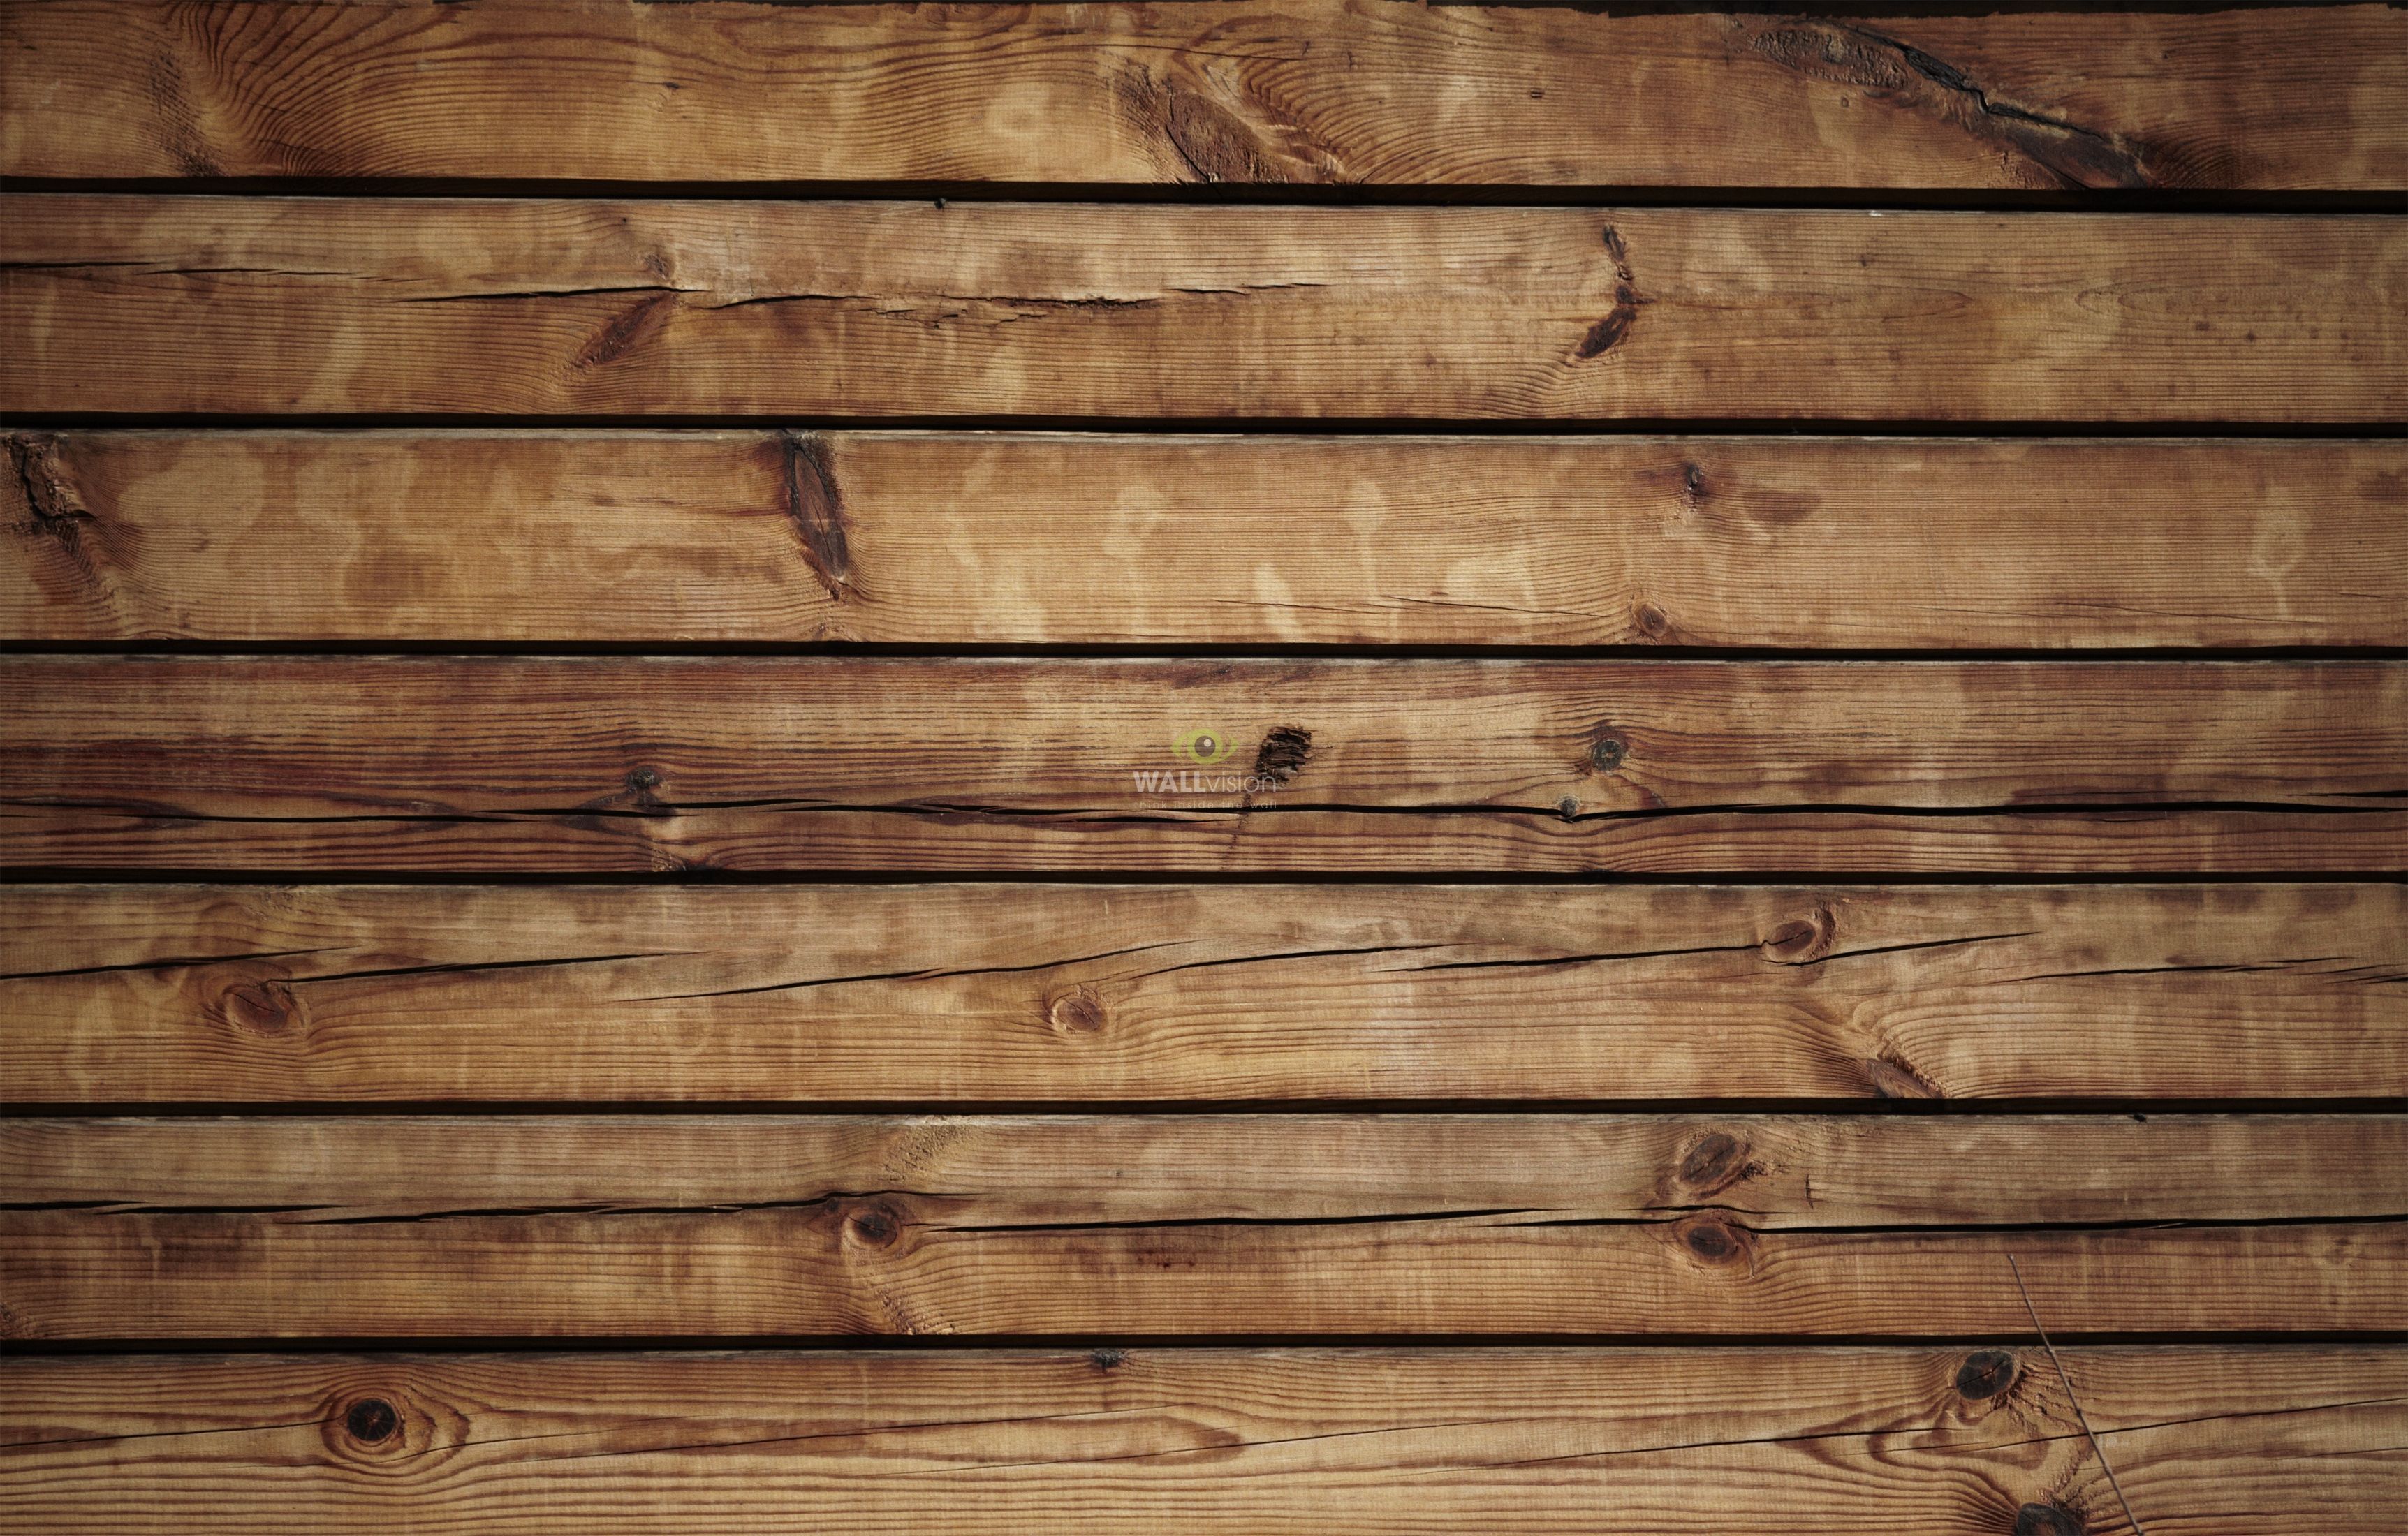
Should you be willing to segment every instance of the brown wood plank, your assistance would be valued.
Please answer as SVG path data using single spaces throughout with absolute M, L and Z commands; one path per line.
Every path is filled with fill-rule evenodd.
M 629 1531 L 1022 1533 L 1032 1529 L 1366 1535 L 1496 1531 L 1503 1510 L 1516 1531 L 1790 1535 L 1800 1529 L 1975 1536 L 2011 1531 L 2122 1533 L 2125 1497 L 2151 1532 L 2195 1536 L 2245 1523 L 2269 1536 L 2389 1531 L 2405 1460 L 2399 1346 L 2064 1348 L 2068 1389 L 2042 1351 L 2016 1348 L 1171 1350 L 65 1358 L 11 1360 L 0 1418 L 0 1511 L 23 1529 L 61 1532 L 382 1536 L 404 1509 L 418 1524 L 463 1533 Z M 2120 1498 L 2080 1427 L 2086 1416 L 2114 1470 Z
M 1299 0 L 1274 5 L 1040 6 L 931 12 L 913 6 L 623 5 L 493 0 L 470 7 L 79 3 L 0 8 L 0 174 L 38 176 L 1166 182 L 1489 183 L 1844 187 L 2400 188 L 2408 178 L 2408 21 L 2386 6 L 1958 17 L 1675 15 Z
M 8 439 L 22 474 L 0 481 L 0 517 L 22 535 L 0 544 L 0 634 L 50 640 L 869 641 L 900 643 L 1646 645 L 1865 647 L 2378 645 L 2408 644 L 2408 448 L 2395 442 L 1284 437 L 828 432 L 21 433 Z
M 299 1226 L 477 1215 L 543 1218 L 665 1209 L 696 1213 L 891 1200 L 933 1233 L 1006 1227 L 1364 1220 L 1450 1216 L 1550 1221 L 1670 1222 L 1703 1212 L 1763 1231 L 1852 1228 L 2368 1219 L 2408 1212 L 2408 1116 L 2380 1114 L 2281 1115 L 1252 1114 L 929 1116 L 780 1115 L 308 1116 L 0 1119 L 0 1163 L 12 1207 L 90 1206 L 100 1228 L 121 1214 L 248 1214 Z
M 17 1103 L 401 1101 L 1057 1102 L 1408 1099 L 2338 1098 L 2408 1094 L 2408 890 L 2388 885 L 1885 889 L 1268 886 L 265 888 L 150 885 L 0 888 L 0 919 L 18 974 L 0 980 L 0 1084 Z
M 2408 414 L 2408 357 L 2385 324 L 2408 300 L 2408 220 L 2371 218 L 1736 210 L 336 199 L 11 195 L 0 206 L 0 411 L 694 415 L 1791 419 L 2376 422 Z
M 75 1121 L 7 1127 L 0 1163 L 24 1204 L 0 1211 L 0 1304 L 19 1338 L 963 1334 L 1297 1334 L 1487 1333 L 1956 1335 L 2014 1330 L 2024 1315 L 2015 1267 L 2058 1333 L 2408 1328 L 2408 1125 L 2394 1118 L 1675 1121 L 1256 1116 L 781 1124 L 704 1118 L 170 1120 L 126 1126 Z
M 2393 663 L 988 661 L 875 659 L 22 659 L 0 668 L 11 774 L 0 823 L 0 859 L 14 866 L 575 869 L 777 868 L 1563 869 L 2401 869 L 2402 761 L 2408 758 L 2408 669 Z

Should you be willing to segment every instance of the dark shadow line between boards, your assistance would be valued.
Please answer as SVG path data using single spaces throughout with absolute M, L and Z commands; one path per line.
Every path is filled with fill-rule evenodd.
M 403 408 L 384 411 L 20 410 L 0 413 L 0 431 L 380 432 L 385 434 L 473 429 L 500 433 L 540 431 L 643 432 L 685 431 L 910 432 L 1211 438 L 1272 436 L 1318 439 L 1386 436 L 1602 439 L 1681 437 L 1936 439 L 1976 443 L 1992 440 L 2068 439 L 2085 442 L 2246 440 L 2272 443 L 2341 440 L 2389 442 L 2408 437 L 2408 420 L 2393 417 L 2314 420 L 2212 418 L 2128 420 L 1947 418 L 1362 415 L 1303 417 L 1229 412 L 1176 416 L 1065 412 L 895 413 L 864 416 L 806 411 L 474 412 Z
M 1138 1349 L 1194 1352 L 1340 1349 L 1481 1352 L 1532 1348 L 1610 1351 L 1657 1349 L 1914 1350 L 2041 1344 L 2036 1331 L 2023 1329 L 1991 1332 L 1896 1333 L 1261 1332 L 1142 1334 L 1101 1332 L 953 1334 L 778 1333 L 691 1335 L 380 1335 L 152 1337 L 0 1341 L 0 1358 L 161 1355 L 593 1356 L 598 1354 L 803 1353 L 1120 1354 Z M 2408 1330 L 2051 1330 L 2049 1335 L 2067 1347 L 2408 1345 Z M 1096 1360 L 1099 1372 L 1125 1362 Z
M 1809 1117 L 1818 1119 L 1903 1117 L 1988 1119 L 2059 1117 L 2147 1121 L 2155 1117 L 2243 1116 L 2295 1118 L 2408 1116 L 2408 1098 L 2394 1096 L 2332 1097 L 2054 1097 L 1956 1099 L 1718 1097 L 1638 1099 L 1431 1096 L 1426 1098 L 1108 1100 L 968 1099 L 831 1100 L 300 1100 L 0 1102 L 0 1122 L 35 1119 L 402 1118 L 737 1117 L 791 1119 L 954 1117 Z
M 1280 663 L 1298 661 L 1696 662 L 1829 664 L 1874 662 L 1956 663 L 2184 664 L 2249 662 L 2394 662 L 2408 660 L 2408 644 L 2362 645 L 1992 647 L 1831 647 L 1587 643 L 1497 645 L 1404 643 L 893 642 L 752 640 L 523 640 L 343 638 L 294 640 L 146 638 L 117 640 L 0 638 L 0 657 L 127 659 L 155 658 L 500 659 L 522 660 L 822 660 L 1197 661 Z
M 1496 886 L 1793 889 L 1847 888 L 1990 887 L 2028 889 L 2063 886 L 2404 885 L 2408 873 L 2398 870 L 2198 872 L 2191 869 L 2040 872 L 1825 872 L 1810 869 L 1625 874 L 1610 870 L 1193 871 L 1172 867 L 958 869 L 716 869 L 559 871 L 555 870 L 221 867 L 160 865 L 22 865 L 0 867 L 0 887 L 62 884 L 259 886 L 449 887 L 815 886 L 1029 885 L 1252 887 L 1382 886 L 1446 888 Z
M 1026 204 L 1124 207 L 1268 208 L 1317 210 L 1447 208 L 1584 210 L 1622 207 L 1706 212 L 1919 212 L 2006 215 L 2063 212 L 2143 216 L 2249 217 L 2392 217 L 2408 212 L 2408 189 L 2010 188 L 1681 183 L 1512 182 L 1272 183 L 902 178 L 759 179 L 365 175 L 352 176 L 104 177 L 0 176 L 0 195 L 510 201 Z

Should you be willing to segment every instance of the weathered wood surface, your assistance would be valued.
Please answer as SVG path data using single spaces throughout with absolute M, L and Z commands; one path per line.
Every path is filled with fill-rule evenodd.
M 862 641 L 897 643 L 1651 645 L 1836 647 L 2401 645 L 2408 640 L 2408 448 L 2395 442 L 1198 436 L 910 433 L 310 432 L 21 432 L 7 439 L 20 474 L 0 480 L 0 634 L 50 640 Z
M 2390 870 L 2402 867 L 2408 668 L 2395 663 L 1023 661 L 863 659 L 18 658 L 0 667 L 10 781 L 0 802 L 0 860 L 24 869 L 95 866 L 550 869 L 770 868 L 1644 869 Z
M 313 1116 L 14 1118 L 0 1122 L 5 1221 L 38 1211 L 107 1230 L 122 1216 L 247 1215 L 312 1230 L 358 1222 L 689 1213 L 698 1217 L 765 1209 L 893 1202 L 930 1234 L 1016 1228 L 1431 1219 L 1670 1222 L 1702 1214 L 1763 1230 L 2382 1218 L 2408 1212 L 2408 1117 L 2391 1115 L 2106 1115 L 1310 1114 L 909 1116 L 785 1115 Z
M 1177 182 L 1484 183 L 1842 187 L 2400 188 L 2408 177 L 2408 23 L 2388 7 L 1975 16 L 1605 15 L 1572 9 L 1289 0 L 1273 7 L 1208 4 L 997 7 L 534 4 L 330 6 L 16 2 L 0 10 L 0 174 L 23 176 Z
M 2086 1416 L 2145 1529 L 2186 1536 L 2234 1529 L 2289 1536 L 2391 1531 L 2407 1456 L 2399 1346 L 2066 1348 L 2059 1351 L 2071 1392 L 2039 1348 L 2005 1347 L 1731 1350 L 1167 1350 L 58 1358 L 10 1361 L 0 1440 L 0 1511 L 23 1529 L 124 1536 L 237 1530 L 247 1536 L 383 1536 L 401 1514 L 457 1532 L 915 1532 L 994 1536 L 1046 1529 L 1369 1535 L 1446 1532 L 1627 1530 L 1789 1536 L 1801 1528 L 1944 1536 L 2125 1531 L 2121 1504 L 2080 1426 Z
M 0 1306 L 18 1338 L 1211 1334 L 1489 1333 L 1955 1335 L 2014 1331 L 2025 1313 L 2015 1268 L 2058 1333 L 2408 1328 L 2408 1124 L 2395 1118 L 1699 1120 L 1259 1116 L 812 1122 L 626 1118 L 36 1122 L 0 1127 L 0 1166 L 18 1199 L 0 1210 Z M 2233 1169 L 2267 1171 L 2234 1189 Z
M 0 411 L 67 412 L 740 414 L 900 417 L 1777 419 L 1967 420 L 2384 422 L 2408 413 L 2408 360 L 2387 320 L 2408 303 L 2408 221 L 2362 218 L 1445 207 L 1142 206 L 950 203 L 434 200 L 11 195 L 0 205 Z
M 1480 1099 L 2326 1099 L 2408 1095 L 2408 889 L 2391 885 L 1886 889 L 1266 886 L 262 888 L 145 885 L 0 888 L 13 975 L 0 980 L 0 1097 L 22 1103 L 400 1101 L 1068 1102 Z M 2278 1176 L 2258 1159 L 2235 1189 Z

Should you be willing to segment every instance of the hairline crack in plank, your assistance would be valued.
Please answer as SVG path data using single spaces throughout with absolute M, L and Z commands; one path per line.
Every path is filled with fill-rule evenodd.
M 2028 1337 L 2006 1347 L 1670 1349 L 1169 1349 L 276 1356 L 66 1358 L 13 1361 L 12 1387 L 30 1439 L 4 1450 L 20 1475 L 0 1483 L 0 1512 L 55 1532 L 139 1536 L 228 1529 L 228 1487 L 273 1488 L 241 1511 L 245 1536 L 383 1536 L 400 1507 L 466 1536 L 612 1529 L 654 1536 L 723 1529 L 1017 1536 L 1033 1529 L 1174 1529 L 1221 1536 L 1292 1530 L 1363 1536 L 1493 1530 L 1508 1510 L 1515 1530 L 1573 1536 L 1612 1522 L 1681 1536 L 1792 1536 L 1801 1525 L 1893 1536 L 1981 1536 L 2114 1529 L 2115 1500 L 2080 1428 L 2086 1417 L 2111 1449 L 2121 1484 L 2163 1529 L 2218 1529 L 2244 1500 L 2259 1536 L 2383 1531 L 2402 1461 L 2399 1345 L 2064 1347 L 2066 1380 Z
M 2007 1255 L 2074 1334 L 2408 1329 L 2408 1127 L 2397 1116 L 1764 1119 L 1716 1121 L 1473 1116 L 853 1120 L 612 1117 L 20 1121 L 0 1135 L 0 1171 L 24 1204 L 0 1211 L 0 1292 L 21 1338 L 752 1337 L 846 1334 L 1091 1334 L 1101 1317 L 1122 1335 L 1687 1334 L 1960 1337 L 2013 1332 L 2025 1314 Z M 2294 1165 L 2236 1191 L 2227 1171 L 2276 1158 Z M 217 1169 L 206 1177 L 154 1173 L 152 1163 Z M 2102 1165 L 2130 1181 L 2097 1189 Z
M 106 885 L 0 889 L 0 917 L 23 973 L 0 979 L 0 1082 L 18 1104 L 444 1102 L 1068 1102 L 1328 1101 L 1991 1101 L 2335 1100 L 2408 1096 L 2408 890 L 2395 884 L 1958 887 L 1076 885 L 1025 883 L 846 886 L 453 887 Z
M 0 662 L 12 778 L 0 808 L 0 862 L 22 869 L 126 868 L 609 870 L 754 869 L 1572 870 L 2141 873 L 2160 870 L 2359 872 L 2403 867 L 2402 761 L 2408 761 L 2408 666 L 2390 661 L 1217 661 L 842 658 L 16 658 Z
M 2349 217 L 1453 207 L 149 197 L 18 193 L 0 198 L 0 410 L 23 413 L 482 414 L 628 417 L 1564 419 L 2372 423 L 2408 413 L 2408 353 L 2390 344 L 2386 320 L 2408 298 L 2408 232 L 2397 221 Z
M 0 175 L 64 178 L 549 178 L 569 180 L 1619 185 L 1672 187 L 2388 189 L 2408 180 L 2408 20 L 2385 6 L 2045 13 L 1828 17 L 1285 0 L 1276 5 L 960 7 L 622 4 L 160 5 L 81 1 L 0 7 L 0 100 L 23 103 L 0 144 Z

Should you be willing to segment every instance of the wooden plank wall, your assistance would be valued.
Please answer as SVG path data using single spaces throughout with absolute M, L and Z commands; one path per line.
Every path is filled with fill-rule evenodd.
M 1821 12 L 1335 0 L 994 7 L 573 0 L 0 0 L 0 1522 L 22 1532 L 1611 1532 L 2300 1536 L 2396 1530 L 2408 1434 L 2408 10 L 2379 5 L 1899 5 Z

